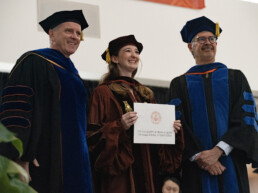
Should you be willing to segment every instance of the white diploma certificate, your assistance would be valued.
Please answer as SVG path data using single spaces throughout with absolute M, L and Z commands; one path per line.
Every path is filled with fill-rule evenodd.
M 173 124 L 175 120 L 175 106 L 173 105 L 160 104 L 140 103 L 134 103 L 134 111 L 137 112 L 138 119 L 134 125 L 134 143 L 147 144 L 175 144 L 175 135 L 174 131 Z

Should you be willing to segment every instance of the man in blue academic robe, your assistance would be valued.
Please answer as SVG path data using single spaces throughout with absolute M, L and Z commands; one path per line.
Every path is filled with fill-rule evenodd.
M 185 149 L 183 154 L 182 171 L 182 193 L 249 193 L 249 185 L 246 164 L 251 163 L 254 165 L 258 163 L 258 132 L 256 108 L 255 102 L 249 85 L 243 73 L 239 70 L 228 69 L 226 65 L 215 61 L 217 45 L 217 39 L 222 31 L 218 24 L 203 16 L 189 21 L 185 25 L 181 31 L 182 40 L 187 43 L 190 51 L 195 59 L 196 65 L 191 68 L 184 74 L 173 79 L 170 86 L 170 103 L 177 105 L 177 114 L 181 117 L 184 131 L 185 143 Z
M 56 12 L 39 23 L 49 36 L 50 40 L 50 48 L 41 49 L 27 52 L 20 57 L 9 75 L 9 79 L 7 85 L 3 91 L 0 113 L 1 122 L 10 130 L 14 132 L 23 142 L 24 153 L 20 159 L 16 151 L 8 144 L 0 148 L 1 153 L 15 160 L 27 170 L 31 177 L 30 185 L 40 193 L 92 193 L 92 184 L 88 150 L 86 139 L 86 104 L 87 94 L 86 89 L 70 57 L 77 49 L 80 43 L 82 32 L 88 25 L 84 17 L 82 10 L 76 10 L 72 11 L 64 11 Z

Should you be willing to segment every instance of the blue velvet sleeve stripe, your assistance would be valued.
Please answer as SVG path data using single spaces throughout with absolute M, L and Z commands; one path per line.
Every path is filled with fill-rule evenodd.
M 34 94 L 33 89 L 27 86 L 19 85 L 15 86 L 9 86 L 5 88 L 4 88 L 2 96 L 4 97 L 8 96 L 19 95 L 24 95 L 30 97 Z
M 253 103 L 253 105 L 246 104 L 242 105 L 242 109 L 247 113 L 251 113 L 254 115 L 252 116 L 245 116 L 244 119 L 245 124 L 250 125 L 248 126 L 253 126 L 258 133 L 258 128 L 257 124 L 258 118 L 256 110 L 256 104 L 253 96 L 251 92 L 246 92 L 245 90 L 243 93 L 244 100 L 247 101 L 252 101 Z
M 176 99 L 171 99 L 169 103 L 171 105 L 175 105 L 176 107 L 180 105 L 181 103 L 181 99 L 179 98 L 174 98 Z M 181 111 L 177 110 L 176 113 L 176 120 L 180 119 L 182 115 Z
M 182 115 L 181 111 L 176 111 L 176 120 L 179 120 L 180 119 Z
M 255 111 L 255 106 L 254 105 L 250 105 L 244 104 L 242 107 L 242 109 L 246 112 L 250 113 L 254 113 Z
M 245 91 L 243 92 L 244 100 L 247 101 L 254 101 L 254 98 L 251 92 L 247 92 Z
M 169 103 L 170 104 L 177 106 L 181 104 L 181 100 L 178 98 L 174 98 L 176 99 L 172 99 Z
M 244 121 L 247 125 L 254 126 L 255 129 L 258 133 L 258 126 L 256 121 L 254 117 L 246 116 L 244 119 Z
M 29 120 L 24 118 L 25 117 L 11 116 L 9 117 L 7 117 L 1 120 L 1 121 L 7 128 L 10 127 L 18 127 L 27 128 L 31 126 L 30 122 Z
M 0 114 L 7 111 L 21 111 L 28 112 L 32 110 L 32 108 L 31 104 L 28 103 L 24 101 L 8 101 L 10 102 L 6 102 L 1 105 L 0 110 Z

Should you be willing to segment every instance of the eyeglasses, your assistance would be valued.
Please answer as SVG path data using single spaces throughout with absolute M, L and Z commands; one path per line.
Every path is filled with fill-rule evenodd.
M 202 37 L 198 37 L 192 42 L 196 41 L 201 44 L 204 44 L 207 40 L 208 39 L 211 44 L 212 44 L 216 43 L 217 39 L 217 37 L 215 36 L 211 36 L 207 37 L 201 36 Z

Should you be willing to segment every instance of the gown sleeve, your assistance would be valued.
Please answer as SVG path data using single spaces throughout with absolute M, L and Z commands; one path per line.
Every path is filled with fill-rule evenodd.
M 230 102 L 231 110 L 229 116 L 229 126 L 227 131 L 222 138 L 222 140 L 232 146 L 236 149 L 244 152 L 247 159 L 247 163 L 253 162 L 253 164 L 258 163 L 258 129 L 257 122 L 258 120 L 255 101 L 251 91 L 250 87 L 246 78 L 242 72 L 238 70 L 233 70 L 229 73 L 230 83 Z
M 25 54 L 18 60 L 15 66 L 11 72 L 7 84 L 3 90 L 2 97 L 2 102 L 0 110 L 0 115 L 1 123 L 16 135 L 23 143 L 23 154 L 21 158 L 24 161 L 32 161 L 35 157 L 37 145 L 41 132 L 40 128 L 32 128 L 33 120 L 36 120 L 33 113 L 35 105 L 39 105 L 40 98 L 35 99 L 37 95 L 38 91 L 45 87 L 44 75 L 46 71 L 46 65 L 42 63 L 42 59 L 34 55 L 27 55 Z M 18 159 L 18 153 L 14 147 L 9 143 L 0 146 L 1 155 L 2 154 L 12 159 Z M 44 98 L 44 96 L 40 96 L 38 97 Z M 40 101 L 44 103 L 44 99 Z
M 184 146 L 183 129 L 176 134 L 176 140 L 175 145 L 160 145 L 160 148 L 158 154 L 159 154 L 160 162 L 160 171 L 161 173 L 166 175 L 166 174 L 170 175 L 175 173 L 179 169 L 181 165 Z
M 94 91 L 92 95 L 91 104 L 89 114 L 87 134 L 87 138 L 89 150 L 91 154 L 92 163 L 95 170 L 104 173 L 111 175 L 118 175 L 130 167 L 134 161 L 134 158 L 132 154 L 132 145 L 130 140 L 129 135 L 123 127 L 120 120 L 122 114 L 121 109 L 119 105 L 111 93 L 107 86 L 103 85 L 97 87 Z

